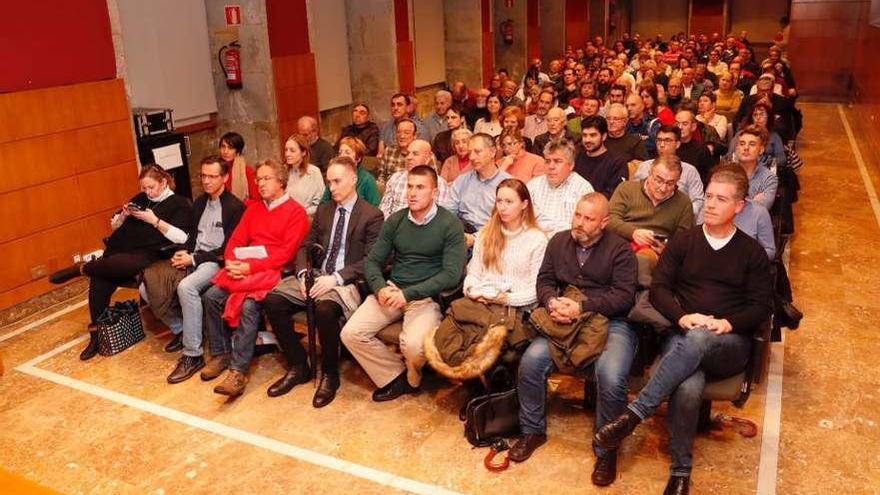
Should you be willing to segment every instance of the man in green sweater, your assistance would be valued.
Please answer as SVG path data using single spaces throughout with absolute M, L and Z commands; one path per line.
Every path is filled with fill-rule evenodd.
M 691 201 L 685 193 L 677 190 L 677 182 L 682 172 L 682 164 L 676 156 L 659 156 L 652 164 L 648 177 L 640 181 L 628 181 L 620 185 L 613 194 L 610 203 L 609 230 L 629 240 L 639 263 L 639 284 L 644 287 L 650 286 L 650 276 L 668 240 L 677 233 L 685 231 L 693 227 L 694 219 Z
M 421 369 L 426 360 L 423 345 L 425 335 L 440 323 L 442 316 L 435 298 L 444 290 L 454 287 L 460 282 L 466 253 L 462 223 L 451 213 L 436 204 L 438 196 L 438 175 L 430 166 L 420 165 L 409 171 L 407 182 L 407 197 L 408 207 L 389 216 L 383 226 L 378 239 L 364 261 L 364 275 L 373 292 L 355 312 L 341 331 L 341 340 L 379 388 L 373 394 L 373 400 L 379 402 L 393 400 L 403 395 L 416 392 L 421 382 Z M 376 337 L 380 330 L 403 318 L 403 327 L 399 338 L 401 355 L 392 351 Z M 387 280 L 382 270 L 390 259 L 391 270 Z

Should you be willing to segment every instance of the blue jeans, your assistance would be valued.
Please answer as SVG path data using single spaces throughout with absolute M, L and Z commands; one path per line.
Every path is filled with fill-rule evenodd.
M 220 269 L 218 264 L 214 262 L 204 262 L 191 271 L 178 285 L 177 292 L 180 307 L 168 312 L 162 319 L 174 335 L 183 334 L 182 342 L 184 347 L 182 353 L 188 356 L 197 357 L 203 354 L 202 346 L 203 324 L 203 309 L 201 295 L 211 284 L 211 279 Z M 140 292 L 142 297 L 147 300 L 143 283 L 140 285 Z
M 608 338 L 605 349 L 595 364 L 595 381 L 597 388 L 596 412 L 594 425 L 594 429 L 597 430 L 623 413 L 628 401 L 628 379 L 633 361 L 638 348 L 638 337 L 634 329 L 625 320 L 610 320 Z M 592 448 L 597 457 L 605 457 L 609 453 L 594 443 Z
M 739 373 L 746 366 L 751 350 L 751 340 L 749 336 L 731 333 L 720 335 L 697 327 L 682 334 L 675 334 L 667 339 L 663 356 L 650 380 L 628 408 L 643 419 L 649 418 L 666 398 L 670 397 L 668 420 L 670 435 L 671 475 L 689 476 L 692 466 L 692 446 L 697 426 L 703 389 L 707 379 L 722 379 Z
M 555 369 L 549 350 L 549 343 L 544 337 L 538 337 L 532 341 L 521 359 L 518 374 L 518 392 L 520 404 L 520 425 L 523 433 L 532 434 L 544 434 L 546 430 L 546 380 Z M 610 320 L 608 345 L 599 360 L 603 359 L 610 348 L 619 350 L 620 354 L 626 354 L 627 343 L 631 341 L 632 348 L 627 362 L 631 363 L 637 341 L 634 336 L 631 340 L 627 335 L 634 334 L 626 322 L 619 320 Z M 620 408 L 621 412 L 626 403 L 625 378 L 629 371 L 629 365 L 624 372 L 624 383 L 623 402 Z M 610 360 L 623 362 L 626 358 L 622 357 Z
M 247 374 L 253 357 L 261 313 L 261 304 L 250 298 L 245 299 L 241 309 L 239 325 L 236 329 L 229 329 L 222 317 L 229 294 L 216 286 L 212 286 L 202 297 L 205 310 L 205 318 L 210 354 L 214 356 L 221 354 L 231 354 L 231 358 L 229 368 Z

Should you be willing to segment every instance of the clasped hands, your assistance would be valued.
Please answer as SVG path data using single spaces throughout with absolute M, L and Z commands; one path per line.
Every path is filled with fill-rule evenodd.
M 251 274 L 251 268 L 249 263 L 236 260 L 226 260 L 224 268 L 231 279 L 240 280 Z
M 387 286 L 379 290 L 376 294 L 377 299 L 380 305 L 396 309 L 403 309 L 407 302 L 402 290 L 396 286 L 393 282 L 389 281 Z
M 307 294 L 313 298 L 320 297 L 338 285 L 338 281 L 335 275 L 332 274 L 328 275 L 324 275 L 316 277 L 310 291 L 307 291 L 305 281 L 305 277 L 300 277 L 300 288 L 303 295 Z
M 581 304 L 567 297 L 554 297 L 549 300 L 547 306 L 551 319 L 558 323 L 569 324 L 582 315 Z
M 705 315 L 698 313 L 687 314 L 680 318 L 678 322 L 680 327 L 687 331 L 699 327 L 703 327 L 717 335 L 729 333 L 732 331 L 732 324 L 726 319 L 717 319 L 710 315 Z

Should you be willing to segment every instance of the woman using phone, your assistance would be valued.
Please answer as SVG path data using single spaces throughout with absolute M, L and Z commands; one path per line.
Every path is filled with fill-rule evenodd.
M 80 360 L 89 360 L 98 353 L 97 321 L 108 306 L 112 295 L 120 283 L 132 278 L 160 257 L 160 250 L 165 246 L 184 243 L 192 227 L 191 203 L 187 198 L 174 193 L 174 181 L 167 171 L 157 165 L 146 165 L 141 171 L 139 177 L 142 192 L 134 196 L 111 220 L 112 233 L 105 241 L 106 247 L 101 258 L 82 264 L 77 264 L 57 272 L 50 277 L 50 282 L 60 284 L 80 275 L 89 276 L 89 283 L 90 341 L 80 355 Z

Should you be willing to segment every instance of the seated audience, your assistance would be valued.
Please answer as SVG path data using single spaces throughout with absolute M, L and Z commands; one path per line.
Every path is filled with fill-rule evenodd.
M 444 161 L 440 175 L 448 183 L 452 183 L 460 175 L 470 170 L 470 156 L 468 145 L 472 133 L 467 128 L 463 127 L 452 132 L 451 138 L 453 153 Z
M 410 109 L 413 104 L 413 100 L 411 96 L 403 93 L 397 93 L 391 96 L 390 105 L 390 109 L 391 119 L 380 128 L 380 143 L 378 152 L 378 156 L 382 156 L 385 148 L 394 145 L 397 141 L 397 137 L 398 124 L 404 120 L 408 120 L 414 125 L 413 138 L 426 139 L 427 134 L 421 121 L 410 113 Z
M 727 73 L 719 76 L 719 88 L 714 93 L 716 97 L 716 112 L 720 115 L 724 116 L 729 122 L 733 122 L 734 117 L 737 115 L 744 96 L 742 92 L 735 87 L 733 74 Z
M 97 322 L 109 305 L 111 297 L 119 285 L 136 276 L 145 268 L 160 258 L 160 248 L 185 242 L 188 234 L 192 229 L 192 207 L 188 199 L 174 193 L 174 180 L 161 166 L 150 164 L 140 170 L 139 180 L 142 191 L 130 199 L 110 221 L 112 233 L 105 241 L 106 245 L 102 256 L 98 259 L 66 268 L 54 273 L 49 279 L 52 283 L 60 284 L 80 275 L 89 277 L 88 301 L 90 317 L 89 330 L 91 339 L 80 355 L 82 361 L 92 359 L 98 352 L 99 346 Z
M 145 270 L 142 287 L 154 315 L 167 325 L 174 337 L 165 347 L 165 352 L 176 352 L 182 349 L 182 354 L 175 368 L 167 378 L 168 383 L 175 384 L 187 380 L 205 365 L 202 346 L 203 328 L 203 311 L 201 295 L 211 284 L 211 279 L 222 268 L 224 248 L 231 234 L 239 222 L 245 207 L 239 199 L 226 190 L 224 185 L 229 172 L 228 164 L 216 155 L 207 157 L 200 162 L 200 178 L 204 193 L 195 200 L 192 211 L 193 233 L 187 237 L 184 231 L 175 232 L 178 239 L 186 237 L 186 243 L 174 253 L 169 262 L 154 263 Z M 179 228 L 169 227 L 169 231 Z
M 523 132 L 525 119 L 525 114 L 520 106 L 510 106 L 503 109 L 501 118 L 502 122 L 502 135 L 506 130 L 513 129 Z M 533 145 L 532 141 L 524 137 L 523 138 L 524 146 L 527 151 L 531 151 Z M 499 136 L 496 140 L 500 139 L 500 134 Z
M 305 138 L 301 135 L 295 135 L 288 138 L 285 144 L 284 157 L 290 176 L 286 183 L 286 194 L 300 204 L 309 216 L 313 215 L 325 192 L 326 187 L 320 169 L 311 163 L 311 153 Z
M 327 172 L 327 179 L 333 200 L 322 204 L 318 207 L 307 236 L 296 255 L 295 274 L 282 280 L 266 297 L 263 306 L 287 362 L 287 373 L 270 386 L 267 392 L 271 398 L 286 394 L 296 385 L 307 382 L 318 363 L 309 363 L 306 351 L 300 342 L 300 336 L 293 331 L 291 319 L 295 313 L 306 310 L 306 295 L 305 274 L 314 244 L 324 248 L 314 260 L 314 268 L 319 272 L 309 293 L 315 301 L 315 322 L 321 346 L 321 379 L 311 404 L 318 409 L 332 402 L 340 385 L 339 365 L 341 321 L 351 316 L 361 302 L 361 295 L 355 283 L 362 279 L 364 258 L 376 241 L 384 219 L 380 211 L 359 197 L 356 189 L 357 179 L 355 162 L 347 157 L 341 156 L 331 160 Z
M 583 98 L 578 112 L 568 118 L 567 122 L 568 134 L 575 136 L 579 136 L 582 130 L 582 120 L 600 114 L 601 106 L 601 102 L 597 96 L 588 96 Z
M 405 168 L 405 164 L 408 147 L 416 137 L 416 124 L 407 118 L 399 122 L 397 130 L 396 145 L 392 146 L 387 146 L 380 155 L 380 166 L 377 178 L 377 183 L 382 190 L 384 190 L 386 183 L 393 174 Z M 430 158 L 432 167 L 437 169 L 436 161 L 433 155 Z
M 334 147 L 327 141 L 320 137 L 320 129 L 317 120 L 310 116 L 303 116 L 298 119 L 297 125 L 298 133 L 306 139 L 309 149 L 309 154 L 311 158 L 311 163 L 315 165 L 322 174 L 325 169 L 330 159 L 336 155 Z
M 595 190 L 610 198 L 614 191 L 620 183 L 628 179 L 628 167 L 625 158 L 610 151 L 604 145 L 608 130 L 607 124 L 604 118 L 597 116 L 585 120 L 582 125 L 582 148 L 575 159 L 575 171 L 587 180 Z
M 554 104 L 555 96 L 552 89 L 543 89 L 537 99 L 535 113 L 526 116 L 523 129 L 523 136 L 529 139 L 534 143 L 535 138 L 540 135 L 547 132 L 547 124 L 546 120 L 547 114 Z M 535 148 L 540 154 L 543 151 Z
M 544 157 L 547 167 L 546 174 L 534 178 L 527 184 L 537 215 L 539 225 L 551 235 L 570 228 L 572 216 L 579 200 L 583 195 L 593 192 L 591 184 L 579 174 L 574 173 L 575 159 L 575 145 L 570 142 L 549 143 L 544 150 Z
M 713 164 L 713 159 L 711 153 L 705 144 L 695 139 L 695 131 L 697 126 L 696 113 L 689 106 L 683 106 L 676 114 L 676 125 L 680 130 L 680 144 L 676 153 L 681 161 L 689 163 L 695 166 L 700 174 L 704 184 L 708 181 L 708 174 Z
M 456 286 L 460 282 L 465 260 L 464 233 L 460 222 L 449 212 L 436 204 L 438 193 L 438 177 L 433 167 L 417 166 L 409 173 L 407 187 L 408 207 L 390 216 L 383 225 L 378 239 L 364 260 L 364 275 L 374 294 L 368 296 L 343 327 L 341 340 L 378 388 L 373 394 L 373 400 L 378 402 L 391 400 L 417 391 L 421 383 L 421 369 L 425 362 L 424 347 L 425 336 L 441 322 L 440 307 L 434 299 L 443 291 Z M 404 323 L 399 339 L 402 356 L 389 349 L 377 336 L 378 332 L 388 325 L 401 319 Z M 387 280 L 383 272 L 390 257 L 391 271 Z
M 404 169 L 397 172 L 389 179 L 379 207 L 386 219 L 396 212 L 407 207 L 409 201 L 408 182 L 409 174 L 413 168 L 422 165 L 431 166 L 432 155 L 430 145 L 425 140 L 415 140 L 408 146 Z M 448 195 L 448 187 L 445 180 L 440 179 L 437 184 L 439 197 L 441 203 Z
M 343 127 L 341 131 L 339 141 L 337 141 L 336 148 L 338 150 L 343 139 L 347 137 L 357 138 L 362 142 L 365 147 L 365 156 L 377 157 L 379 144 L 379 130 L 378 125 L 370 120 L 370 109 L 365 103 L 357 103 L 352 108 L 352 124 Z
M 533 147 L 536 150 L 543 152 L 546 146 L 550 142 L 558 142 L 563 140 L 576 141 L 576 136 L 569 133 L 567 126 L 567 121 L 564 110 L 559 107 L 553 107 L 548 111 L 546 119 L 547 128 L 547 132 L 535 137 Z
M 667 339 L 663 354 L 648 383 L 620 416 L 601 427 L 594 436 L 594 442 L 604 449 L 616 450 L 642 421 L 652 416 L 663 401 L 669 398 L 667 418 L 670 429 L 670 451 L 672 462 L 666 493 L 687 494 L 692 466 L 692 448 L 702 402 L 702 394 L 705 382 L 735 375 L 745 367 L 751 353 L 752 335 L 770 316 L 772 299 L 770 268 L 767 256 L 759 243 L 734 227 L 734 217 L 744 207 L 748 186 L 741 175 L 722 173 L 714 174 L 707 188 L 704 212 L 704 224 L 678 236 L 668 244 L 653 275 L 650 299 L 655 308 L 678 327 Z
M 224 254 L 225 266 L 212 280 L 214 285 L 205 292 L 203 299 L 209 352 L 212 357 L 200 374 L 201 380 L 208 381 L 217 378 L 228 368 L 225 380 L 214 388 L 215 393 L 235 398 L 243 393 L 247 383 L 261 316 L 261 302 L 272 288 L 279 283 L 282 268 L 289 262 L 307 234 L 309 221 L 303 207 L 289 197 L 286 191 L 288 178 L 292 175 L 287 166 L 269 158 L 257 165 L 256 180 L 260 189 L 261 201 L 254 202 L 248 207 L 226 245 Z M 247 246 L 258 253 L 241 252 Z M 298 140 L 303 140 L 302 136 L 294 136 Z
M 427 115 L 423 120 L 424 129 L 430 143 L 432 142 L 438 134 L 448 129 L 447 112 L 452 104 L 452 96 L 450 92 L 445 90 L 440 90 L 435 93 L 434 100 L 434 111 Z
M 647 159 L 647 153 L 644 142 L 638 135 L 626 132 L 626 123 L 628 119 L 628 113 L 624 105 L 619 103 L 611 104 L 606 114 L 606 119 L 608 126 L 608 133 L 605 143 L 606 148 L 611 152 L 623 157 L 628 163 L 635 160 L 642 161 Z M 582 131 L 582 125 L 579 125 Z
M 769 117 L 771 109 L 770 106 L 762 102 L 755 103 L 750 112 L 743 121 L 742 128 L 753 125 L 765 130 L 767 133 L 767 139 L 765 143 L 764 150 L 759 159 L 759 163 L 763 166 L 771 170 L 775 167 L 784 167 L 787 163 L 787 158 L 785 148 L 781 138 L 774 130 Z M 733 136 L 733 141 L 730 147 L 732 151 L 735 147 L 739 132 Z
M 356 177 L 357 181 L 356 188 L 357 196 L 373 206 L 378 206 L 381 200 L 381 195 L 379 192 L 375 177 L 364 167 L 363 162 L 366 151 L 364 145 L 358 138 L 350 137 L 345 137 L 339 140 L 338 147 L 338 156 L 351 158 L 355 163 L 357 172 Z M 332 193 L 329 188 L 326 188 L 320 202 L 323 203 L 330 202 L 332 198 Z
M 632 134 L 636 135 L 644 142 L 647 155 L 652 158 L 657 156 L 657 147 L 655 142 L 657 130 L 662 124 L 659 118 L 652 117 L 645 112 L 645 104 L 642 96 L 634 94 L 630 94 L 626 100 L 626 107 L 629 119 L 626 125 L 626 132 Z
M 570 229 L 556 233 L 549 242 L 537 278 L 537 300 L 558 327 L 557 335 L 564 335 L 563 328 L 569 328 L 594 314 L 591 323 L 607 327 L 608 343 L 600 359 L 633 359 L 636 337 L 624 319 L 633 303 L 636 286 L 636 264 L 633 253 L 624 239 L 606 230 L 609 220 L 609 201 L 601 194 L 594 192 L 581 197 L 571 220 Z M 566 372 L 581 371 L 591 362 L 575 361 L 575 357 L 584 355 L 582 349 L 590 345 L 589 339 L 575 338 L 567 352 L 558 352 L 558 343 L 550 344 L 550 337 L 543 334 L 531 342 L 520 362 L 518 378 L 518 389 L 520 404 L 519 419 L 523 435 L 511 448 L 509 458 L 516 462 L 524 462 L 546 441 L 546 411 L 547 379 L 553 371 L 560 369 Z M 611 390 L 605 390 L 605 370 L 595 372 L 600 382 L 600 403 L 597 407 L 597 423 L 601 426 L 603 422 L 614 417 L 616 401 L 622 408 L 626 400 L 625 384 L 621 395 L 617 383 L 609 383 Z M 597 449 L 597 467 L 602 459 L 617 453 Z M 576 290 L 577 297 L 573 299 L 572 288 Z
M 696 120 L 714 128 L 718 135 L 720 140 L 725 141 L 727 133 L 728 121 L 725 116 L 716 113 L 716 104 L 717 98 L 714 93 L 702 93 L 698 101 L 698 106 L 699 114 Z
M 526 144 L 519 130 L 515 128 L 507 128 L 498 139 L 504 156 L 498 162 L 498 168 L 525 183 L 529 181 L 533 178 L 546 173 L 546 162 L 542 157 L 526 151 Z
M 450 186 L 449 193 L 445 199 L 441 196 L 440 203 L 444 208 L 461 220 L 464 225 L 465 232 L 468 236 L 468 247 L 473 244 L 472 234 L 481 229 L 489 219 L 495 203 L 495 192 L 499 183 L 505 179 L 512 177 L 509 173 L 500 170 L 496 164 L 495 158 L 497 150 L 494 140 L 488 134 L 476 133 L 469 140 L 470 161 L 472 170 L 459 175 Z

